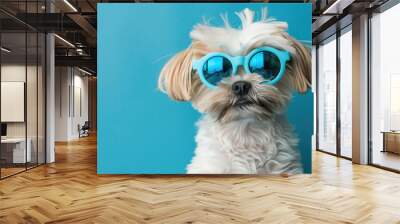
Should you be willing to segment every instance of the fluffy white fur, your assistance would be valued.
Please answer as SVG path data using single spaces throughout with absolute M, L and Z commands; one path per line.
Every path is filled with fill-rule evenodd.
M 251 118 L 238 120 L 224 125 L 214 122 L 212 118 L 205 116 L 198 122 L 199 131 L 196 137 L 197 146 L 194 158 L 187 168 L 187 172 L 191 174 L 280 174 L 285 173 L 289 174 L 302 173 L 302 168 L 296 148 L 297 140 L 293 134 L 292 130 L 285 117 L 280 116 L 270 120 L 259 121 Z
M 200 24 L 196 25 L 190 35 L 192 39 L 206 44 L 209 48 L 220 49 L 231 55 L 243 55 L 252 50 L 255 44 L 262 42 L 265 46 L 266 45 L 286 50 L 292 53 L 296 53 L 291 45 L 289 40 L 280 34 L 286 31 L 288 24 L 285 22 L 276 21 L 272 19 L 267 19 L 267 10 L 265 7 L 259 21 L 254 21 L 255 13 L 248 9 L 242 11 L 237 13 L 242 23 L 241 29 L 232 28 L 229 23 L 227 15 L 222 16 L 226 27 L 215 27 L 205 24 Z
M 247 8 L 237 14 L 242 22 L 242 28 L 232 28 L 226 15 L 223 18 L 225 27 L 215 27 L 205 24 L 196 25 L 190 35 L 192 39 L 192 45 L 185 50 L 177 54 L 164 66 L 159 79 L 159 88 L 166 93 L 173 99 L 183 101 L 191 101 L 193 106 L 204 115 L 197 124 L 198 130 L 196 138 L 197 146 L 193 159 L 187 167 L 187 174 L 294 174 L 303 172 L 300 156 L 296 147 L 298 141 L 284 114 L 286 107 L 290 100 L 293 89 L 304 93 L 310 85 L 310 54 L 308 50 L 286 33 L 287 23 L 267 19 L 267 13 L 266 9 L 262 11 L 259 21 L 255 21 L 255 13 Z M 262 78 L 257 74 L 246 74 L 242 68 L 235 76 L 224 79 L 216 89 L 209 90 L 201 82 L 196 73 L 192 71 L 192 61 L 201 57 L 210 52 L 224 52 L 232 56 L 243 55 L 260 46 L 270 46 L 289 51 L 291 55 L 291 60 L 287 65 L 286 73 L 280 82 L 274 86 L 261 84 Z M 232 84 L 239 80 L 251 83 L 252 88 L 246 99 L 250 103 L 243 106 L 239 104 L 239 100 L 232 92 Z

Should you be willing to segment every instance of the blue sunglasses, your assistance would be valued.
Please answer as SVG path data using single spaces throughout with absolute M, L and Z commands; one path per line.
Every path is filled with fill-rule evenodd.
M 202 82 L 209 88 L 214 88 L 225 78 L 235 75 L 240 64 L 244 67 L 246 73 L 256 73 L 260 75 L 266 80 L 261 83 L 272 85 L 277 83 L 282 77 L 285 72 L 286 66 L 286 62 L 290 60 L 290 56 L 289 52 L 280 50 L 270 47 L 262 47 L 255 49 L 245 56 L 239 56 L 233 57 L 221 52 L 216 52 L 208 54 L 197 60 L 193 60 L 193 70 L 197 70 L 199 76 Z

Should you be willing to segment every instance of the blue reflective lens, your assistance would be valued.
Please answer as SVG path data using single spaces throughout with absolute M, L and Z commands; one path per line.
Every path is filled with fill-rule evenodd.
M 260 74 L 265 80 L 269 81 L 275 79 L 278 74 L 279 74 L 281 67 L 280 61 L 278 57 L 274 53 L 267 51 L 260 51 L 252 56 L 249 61 L 249 68 L 250 72 Z
M 210 84 L 215 85 L 216 85 L 223 79 L 230 76 L 232 72 L 232 65 L 230 61 L 226 58 L 222 56 L 216 56 L 209 58 L 204 64 L 202 70 L 204 77 Z

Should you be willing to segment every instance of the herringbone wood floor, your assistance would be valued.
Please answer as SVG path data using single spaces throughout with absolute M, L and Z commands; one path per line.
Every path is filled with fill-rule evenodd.
M 57 144 L 56 151 L 57 163 L 40 167 L 7 179 L 0 181 L 0 223 L 174 223 L 325 223 L 400 223 L 400 175 L 367 166 L 353 165 L 348 161 L 318 152 L 313 154 L 313 175 L 300 175 L 287 178 L 276 176 L 134 176 L 125 175 L 101 176 L 96 175 L 96 138 L 90 137 L 83 140 L 64 144 Z

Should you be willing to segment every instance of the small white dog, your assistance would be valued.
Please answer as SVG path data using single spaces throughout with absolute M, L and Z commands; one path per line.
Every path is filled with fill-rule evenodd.
M 173 99 L 181 101 L 191 101 L 194 107 L 204 115 L 197 124 L 199 129 L 196 137 L 197 147 L 193 159 L 187 167 L 187 173 L 192 174 L 294 174 L 303 172 L 300 156 L 297 150 L 297 139 L 284 114 L 285 109 L 291 98 L 293 90 L 303 93 L 310 87 L 311 65 L 311 58 L 310 51 L 286 33 L 287 23 L 267 19 L 267 10 L 262 10 L 260 21 L 254 21 L 255 13 L 247 8 L 237 13 L 242 23 L 241 28 L 234 28 L 229 24 L 227 16 L 223 16 L 225 27 L 215 27 L 204 24 L 196 25 L 190 35 L 193 43 L 185 50 L 176 54 L 163 68 L 159 80 L 159 88 Z

